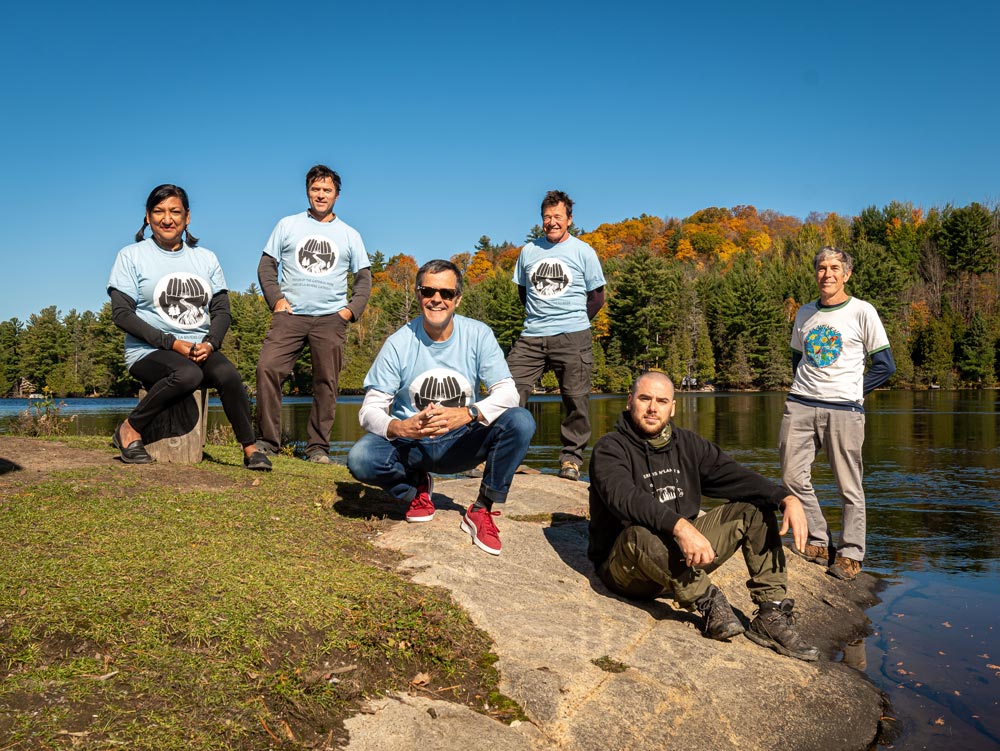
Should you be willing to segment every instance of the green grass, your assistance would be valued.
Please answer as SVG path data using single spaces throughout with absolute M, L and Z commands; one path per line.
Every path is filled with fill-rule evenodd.
M 405 688 L 418 671 L 432 676 L 422 691 L 497 714 L 498 698 L 489 641 L 442 590 L 417 586 L 393 573 L 392 555 L 369 544 L 370 534 L 386 523 L 351 511 L 368 498 L 383 503 L 381 492 L 355 484 L 344 468 L 279 457 L 271 474 L 251 474 L 242 468 L 238 448 L 210 446 L 205 461 L 194 467 L 124 467 L 115 463 L 17 480 L 0 504 L 0 736 L 18 748 L 243 749 L 316 747 L 346 738 L 341 722 L 367 697 Z M 106 439 L 70 438 L 69 445 L 109 452 Z M 521 711 L 507 701 L 500 717 L 513 720 Z M 346 507 L 340 497 L 345 488 L 354 501 Z

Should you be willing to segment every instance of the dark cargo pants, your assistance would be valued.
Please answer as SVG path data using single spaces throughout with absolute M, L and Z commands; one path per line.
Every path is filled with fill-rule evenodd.
M 659 535 L 647 528 L 635 525 L 626 528 L 618 537 L 607 559 L 598 569 L 598 575 L 612 591 L 632 599 L 649 599 L 672 593 L 679 606 L 691 609 L 699 598 L 707 592 L 711 584 L 709 574 L 721 566 L 738 550 L 742 551 L 749 575 L 746 585 L 754 602 L 779 601 L 785 599 L 787 579 L 784 554 L 775 512 L 743 502 L 729 502 L 710 511 L 691 522 L 710 542 L 718 557 L 713 563 L 703 568 L 692 568 L 686 565 L 682 552 L 671 535 Z
M 545 337 L 521 337 L 514 343 L 507 357 L 507 362 L 519 394 L 521 407 L 525 407 L 535 385 L 546 369 L 551 367 L 558 381 L 565 413 L 561 426 L 561 439 L 563 447 L 560 456 L 560 462 L 571 462 L 579 466 L 583 464 L 583 454 L 591 435 L 589 415 L 589 395 L 591 390 L 592 350 L 590 328 L 582 331 Z

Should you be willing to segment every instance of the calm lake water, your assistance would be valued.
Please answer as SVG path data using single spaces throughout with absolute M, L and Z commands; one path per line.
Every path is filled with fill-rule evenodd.
M 868 501 L 868 551 L 864 569 L 883 578 L 882 602 L 869 611 L 875 633 L 849 650 L 851 664 L 863 664 L 868 677 L 890 697 L 903 734 L 893 742 L 896 749 L 1000 749 L 1000 642 L 1000 455 L 1000 392 L 933 391 L 929 392 L 877 392 L 866 402 L 865 484 Z M 680 394 L 676 422 L 718 442 L 731 456 L 775 480 L 778 476 L 777 436 L 784 402 L 784 393 L 750 394 Z M 548 472 L 556 472 L 559 440 L 560 404 L 557 397 L 536 397 L 528 404 L 539 426 L 525 463 Z M 83 434 L 109 434 L 136 402 L 132 400 L 64 399 L 63 413 L 78 415 L 73 429 Z M 340 462 L 360 435 L 357 418 L 361 397 L 341 397 L 331 443 L 331 454 Z M 624 406 L 624 397 L 593 397 L 589 406 L 596 436 L 608 431 Z M 284 423 L 291 434 L 304 439 L 310 400 L 289 398 L 284 403 Z M 813 479 L 821 499 L 836 499 L 835 484 L 821 457 Z M 23 400 L 0 400 L 0 430 L 28 404 Z M 209 424 L 226 422 L 219 403 L 210 401 Z

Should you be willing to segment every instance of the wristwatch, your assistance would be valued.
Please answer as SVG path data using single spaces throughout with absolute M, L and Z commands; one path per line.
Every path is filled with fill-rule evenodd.
M 467 409 L 473 423 L 478 421 L 480 416 L 480 412 L 478 408 L 474 405 L 470 405 Z

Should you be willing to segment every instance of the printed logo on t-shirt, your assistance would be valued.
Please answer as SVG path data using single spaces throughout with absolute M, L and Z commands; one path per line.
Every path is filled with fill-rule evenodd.
M 837 361 L 842 350 L 843 344 L 842 337 L 839 331 L 827 325 L 820 325 L 809 331 L 804 340 L 804 354 L 810 363 L 821 368 L 831 365 Z
M 422 410 L 431 403 L 449 407 L 464 407 L 472 403 L 472 388 L 467 378 L 459 372 L 446 368 L 434 368 L 419 375 L 412 381 L 409 387 L 409 394 L 411 402 L 416 410 Z
M 548 299 L 556 298 L 564 294 L 572 283 L 572 272 L 560 260 L 553 258 L 542 259 L 532 267 L 529 273 L 529 280 L 535 294 Z
M 295 256 L 298 267 L 301 271 L 314 276 L 324 276 L 331 272 L 337 261 L 339 249 L 333 240 L 319 235 L 311 235 L 301 240 L 297 246 Z
M 201 327 L 207 319 L 207 308 L 210 298 L 210 285 L 205 279 L 188 272 L 177 272 L 166 275 L 159 280 L 154 289 L 154 306 L 158 314 L 169 324 L 181 329 L 193 329 Z

